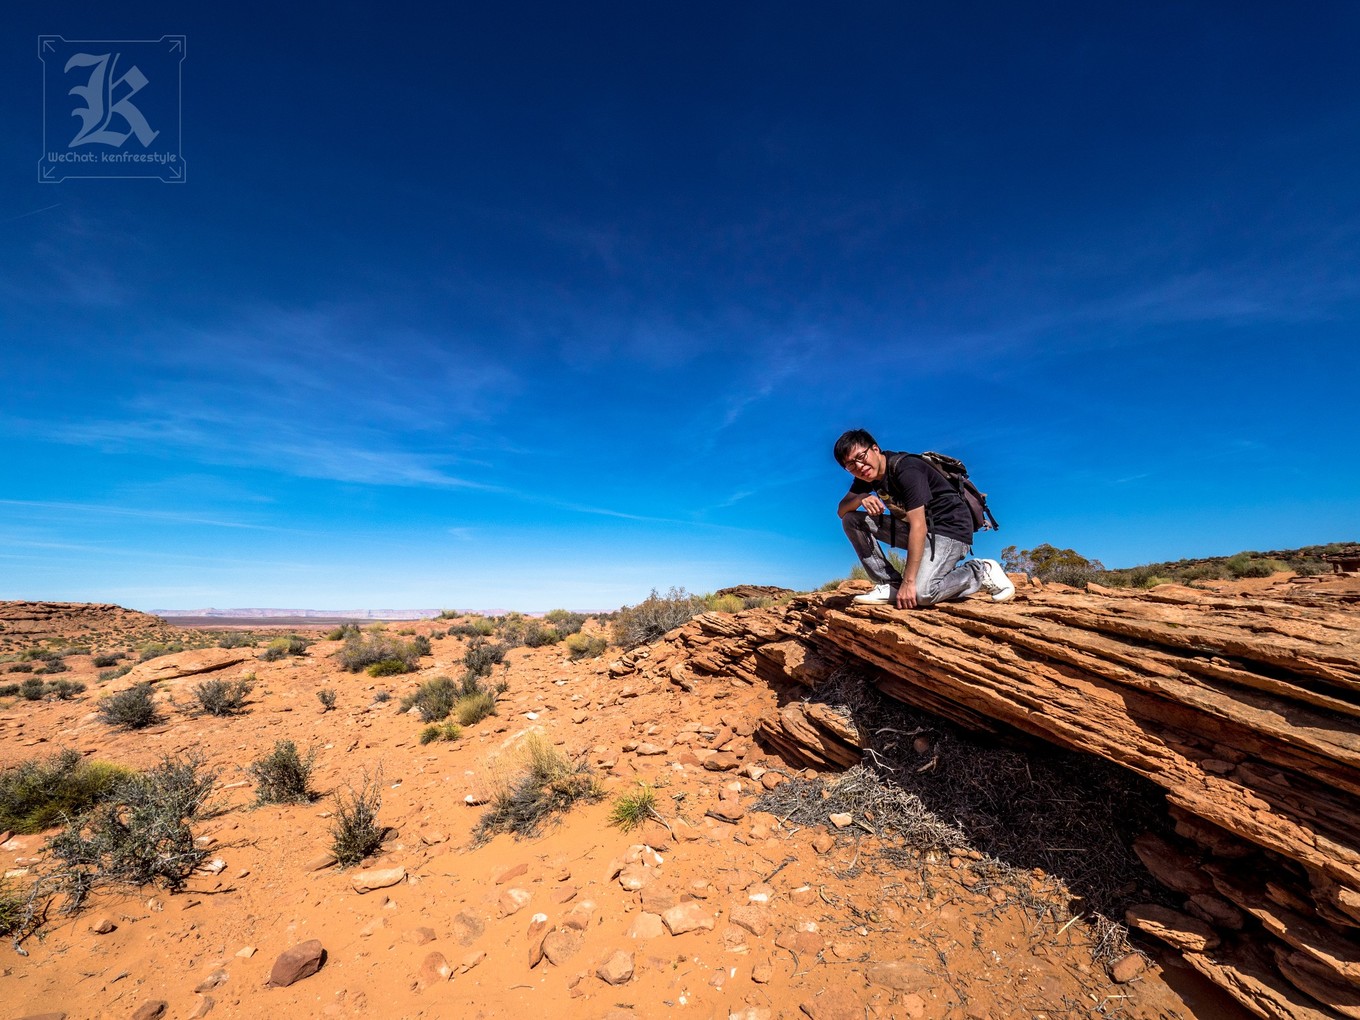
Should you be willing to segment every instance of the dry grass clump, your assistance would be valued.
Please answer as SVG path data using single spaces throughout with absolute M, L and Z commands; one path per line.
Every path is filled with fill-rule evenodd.
M 652 590 L 648 598 L 635 606 L 625 606 L 618 611 L 613 620 L 613 637 L 616 644 L 626 649 L 658 640 L 671 630 L 682 625 L 708 608 L 701 597 L 688 594 L 685 589 L 672 587 L 665 596 L 659 595 L 656 589 Z
M 625 832 L 630 831 L 653 817 L 658 817 L 655 807 L 655 789 L 639 782 L 639 789 L 634 792 L 620 795 L 614 800 L 608 821 Z
M 336 806 L 331 830 L 332 838 L 332 852 L 340 866 L 353 866 L 374 853 L 381 847 L 386 832 L 376 824 L 377 814 L 381 806 L 380 777 L 365 775 L 359 789 L 350 787 L 335 794 Z
M 265 661 L 277 661 L 290 656 L 303 656 L 311 643 L 308 639 L 295 635 L 273 638 L 259 657 Z
M 271 753 L 256 760 L 247 769 L 256 782 L 256 795 L 258 804 L 291 803 L 309 802 L 312 798 L 308 785 L 316 754 L 315 749 L 310 750 L 305 757 L 300 755 L 294 742 L 289 739 L 276 742 Z
M 492 691 L 484 689 L 461 695 L 453 705 L 452 711 L 461 726 L 470 726 L 496 713 L 496 698 Z
M 473 835 L 475 843 L 485 842 L 498 833 L 509 833 L 519 838 L 537 835 L 543 826 L 555 816 L 568 810 L 579 801 L 596 802 L 605 796 L 588 764 L 572 762 L 536 732 L 524 738 L 516 748 L 514 762 L 488 809 L 479 820 Z
M 567 637 L 565 643 L 572 661 L 597 657 L 603 653 L 608 645 L 607 639 L 601 636 L 577 632 Z
M 112 795 L 87 815 L 71 823 L 47 845 L 56 866 L 55 882 L 66 895 L 65 911 L 77 911 L 91 890 L 100 884 L 117 883 L 137 886 L 156 883 L 177 891 L 211 852 L 196 845 L 191 823 L 211 812 L 209 802 L 218 774 L 203 768 L 203 759 L 192 757 L 164 758 L 155 768 L 122 781 Z
M 87 760 L 75 749 L 64 749 L 45 760 L 30 760 L 0 772 L 0 830 L 24 834 L 39 832 L 83 814 L 111 795 L 116 788 L 134 774 L 133 770 L 106 762 Z
M 454 723 L 430 724 L 420 733 L 420 743 L 424 745 L 438 741 L 455 741 L 461 737 L 461 727 Z
M 349 672 L 358 672 L 372 666 L 380 666 L 383 675 L 414 672 L 422 655 L 430 655 L 429 640 L 420 635 L 409 642 L 379 631 L 365 635 L 357 630 L 346 634 L 343 646 L 334 656 L 338 663 Z
M 413 707 L 417 710 L 423 722 L 432 723 L 442 720 L 448 717 L 460 693 L 459 685 L 449 677 L 441 675 L 428 680 L 413 693 L 402 699 L 401 708 L 403 712 L 409 712 Z

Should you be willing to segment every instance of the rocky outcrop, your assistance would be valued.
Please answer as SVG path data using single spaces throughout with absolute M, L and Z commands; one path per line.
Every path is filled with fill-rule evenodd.
M 708 613 L 668 636 L 664 644 L 630 653 L 615 664 L 615 673 L 662 676 L 685 688 L 710 681 L 805 688 L 805 698 L 785 697 L 777 714 L 761 721 L 755 736 L 793 764 L 839 769 L 859 762 L 868 743 L 850 715 L 816 700 L 815 689 L 847 666 L 887 696 L 980 733 L 1021 734 L 1116 763 L 1162 787 L 1175 828 L 1176 842 L 1147 838 L 1134 847 L 1148 869 L 1179 903 L 1179 909 L 1151 904 L 1130 910 L 1127 922 L 1182 952 L 1185 959 L 1261 1017 L 1360 1017 L 1360 660 L 1360 611 L 1351 592 L 1330 597 L 1316 586 L 1299 585 L 1262 594 L 1216 593 L 1169 586 L 1143 592 L 1024 587 L 1014 601 L 1000 606 L 979 598 L 915 613 L 851 603 L 852 590 L 799 596 L 784 606 L 728 616 Z
M 20 601 L 0 601 L 0 634 L 23 645 L 46 640 L 99 643 L 103 640 L 125 644 L 129 641 L 164 640 L 177 632 L 158 617 L 109 604 Z

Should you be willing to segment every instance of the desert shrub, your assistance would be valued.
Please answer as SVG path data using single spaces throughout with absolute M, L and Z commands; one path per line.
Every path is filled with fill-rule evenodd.
M 329 640 L 345 640 L 351 637 L 360 637 L 360 630 L 357 624 L 344 624 L 327 633 L 326 638 Z
M 390 671 L 378 675 L 392 675 L 396 672 L 414 672 L 418 667 L 418 660 L 421 653 L 415 644 L 381 633 L 370 634 L 366 639 L 362 633 L 353 633 L 346 638 L 343 646 L 334 656 L 343 668 L 351 672 L 358 672 L 378 663 L 399 662 L 404 668 L 398 671 L 393 667 L 383 667 Z
M 389 658 L 374 663 L 368 666 L 365 671 L 371 677 L 380 677 L 405 674 L 411 671 L 407 662 L 398 658 Z
M 102 654 L 94 656 L 92 660 L 92 665 L 97 668 L 104 668 L 116 666 L 121 659 L 125 657 L 124 653 L 116 653 Z
M 1187 583 L 1198 581 L 1224 579 L 1229 575 L 1223 564 L 1208 562 L 1187 567 L 1177 572 L 1179 579 Z
M 626 833 L 655 815 L 655 792 L 653 788 L 639 783 L 640 789 L 634 793 L 624 794 L 617 797 L 612 807 L 609 818 L 610 822 Z
M 71 668 L 62 660 L 58 659 L 49 662 L 43 667 L 37 670 L 37 674 L 47 675 L 67 672 Z
M 40 661 L 49 662 L 57 660 L 61 657 L 56 651 L 38 648 L 24 650 L 20 655 L 21 661 Z
M 579 632 L 568 636 L 565 642 L 569 652 L 570 660 L 577 660 L 596 657 L 604 652 L 608 643 L 604 636 L 588 635 Z
M 588 618 L 585 614 L 568 611 L 564 609 L 554 609 L 546 613 L 544 618 L 564 639 L 572 634 L 579 632 Z
M 439 620 L 445 620 L 456 619 L 463 614 L 455 610 L 441 610 L 434 619 Z
M 91 650 L 88 646 L 74 645 L 63 649 L 61 653 L 64 656 L 85 656 L 91 654 Z
M 353 788 L 335 793 L 336 805 L 331 831 L 333 855 L 343 867 L 357 864 L 381 848 L 385 831 L 377 826 L 376 821 L 381 802 L 379 779 L 366 777 L 358 791 Z
M 770 596 L 750 596 L 742 599 L 742 606 L 745 609 L 760 608 L 768 608 L 775 605 L 775 599 Z
M 511 612 L 495 619 L 496 633 L 500 640 L 507 646 L 511 648 L 518 647 L 524 643 L 524 635 L 529 621 L 519 612 Z
M 489 637 L 495 633 L 495 624 L 490 620 L 484 617 L 477 617 L 469 622 L 458 624 L 449 628 L 447 633 L 449 637 Z
M 9 666 L 7 672 L 12 673 L 32 673 L 34 669 L 33 663 L 25 662 L 21 662 Z
M 17 696 L 21 690 L 21 685 L 17 684 L 0 685 L 0 697 L 10 697 Z
M 324 712 L 329 712 L 335 708 L 337 701 L 337 694 L 335 690 L 331 688 L 325 688 L 317 691 L 316 695 L 321 705 Z
M 221 679 L 211 679 L 198 684 L 193 691 L 201 712 L 209 715 L 221 717 L 235 715 L 243 710 L 248 694 L 253 690 L 254 684 L 251 680 L 243 678 L 232 681 Z
M 98 676 L 99 682 L 104 682 L 124 676 L 134 667 L 130 664 L 126 664 L 120 667 L 101 671 Z
M 20 695 L 24 700 L 35 701 L 41 700 L 46 694 L 46 682 L 36 677 L 27 677 L 20 686 Z
M 243 647 L 254 647 L 255 641 L 251 634 L 243 632 L 230 631 L 223 634 L 217 641 L 217 647 L 225 649 L 231 649 Z
M 1230 557 L 1224 565 L 1234 578 L 1258 578 L 1269 577 L 1275 572 L 1287 569 L 1286 565 L 1277 560 L 1266 557 L 1258 557 L 1246 552 L 1242 552 Z
M 491 715 L 496 714 L 496 697 L 490 690 L 483 690 L 475 693 L 465 694 L 459 697 L 452 707 L 452 711 L 460 725 L 467 726 L 472 725 Z
M 286 657 L 304 655 L 311 642 L 304 638 L 295 635 L 273 638 L 267 645 L 260 658 L 266 661 L 277 661 Z
M 26 896 L 10 886 L 0 878 L 0 937 L 12 939 L 16 946 L 36 928 L 38 922 L 33 895 Z
M 704 597 L 707 610 L 725 613 L 735 613 L 745 608 L 743 600 L 735 595 L 711 595 Z
M 521 765 L 504 789 L 496 795 L 474 830 L 474 841 L 482 842 L 502 831 L 518 837 L 533 836 L 554 816 L 567 810 L 578 801 L 598 801 L 605 795 L 589 767 L 583 763 L 574 764 L 536 733 L 524 739 L 520 747 Z
M 613 623 L 614 642 L 626 649 L 655 641 L 671 630 L 682 625 L 706 609 L 702 599 L 688 594 L 683 588 L 672 587 L 663 598 L 654 588 L 647 599 L 637 605 L 620 609 Z
M 151 684 L 143 682 L 121 692 L 99 699 L 98 711 L 102 719 L 107 723 L 129 729 L 140 729 L 158 722 L 160 718 L 154 703 Z
M 418 709 L 422 721 L 429 723 L 437 722 L 448 717 L 460 692 L 457 684 L 446 676 L 437 676 L 421 685 L 416 691 L 402 700 L 401 706 L 403 711 L 408 711 L 414 708 Z
M 143 646 L 140 650 L 139 661 L 145 662 L 158 657 L 184 651 L 184 645 L 178 642 L 170 643 L 153 642 Z
M 59 700 L 71 700 L 87 689 L 83 682 L 68 680 L 49 681 L 48 691 Z
M 1083 565 L 1072 563 L 1059 563 L 1048 567 L 1042 579 L 1045 581 L 1085 589 L 1090 582 L 1104 583 L 1104 572 L 1093 568 L 1089 564 Z
M 548 626 L 537 620 L 530 620 L 526 625 L 523 637 L 523 644 L 529 647 L 541 647 L 554 644 L 561 640 L 561 635 L 555 628 Z
M 463 662 L 469 673 L 476 677 L 488 676 L 495 665 L 503 663 L 508 647 L 503 643 L 491 643 L 480 637 L 470 639 L 468 648 L 463 658 Z
M 1300 576 L 1314 576 L 1330 571 L 1329 565 L 1321 561 L 1310 559 L 1291 559 L 1287 565 L 1289 569 Z
M 77 750 L 65 749 L 45 760 L 30 760 L 0 772 L 0 829 L 21 833 L 36 833 L 84 813 L 108 796 L 111 791 L 134 774 L 131 770 L 105 762 L 86 760 Z
M 421 731 L 420 741 L 422 745 L 437 741 L 453 741 L 459 739 L 461 735 L 461 727 L 454 723 L 445 723 L 441 724 L 431 724 Z
M 60 885 L 67 896 L 66 910 L 77 910 L 89 892 L 99 884 L 114 882 L 139 886 L 155 882 L 177 891 L 212 851 L 196 845 L 191 823 L 210 811 L 209 800 L 217 778 L 216 772 L 204 770 L 201 758 L 166 758 L 157 767 L 121 782 L 104 802 L 49 841 L 48 850 L 56 862 Z
M 276 741 L 272 751 L 267 755 L 255 760 L 248 768 L 248 772 L 255 779 L 257 803 L 263 804 L 308 802 L 311 798 L 308 785 L 316 754 L 314 749 L 308 752 L 306 756 L 300 756 L 294 742 L 290 740 Z
M 380 690 L 375 693 L 372 700 L 376 703 L 385 703 L 390 700 L 392 696 L 390 692 L 384 690 Z

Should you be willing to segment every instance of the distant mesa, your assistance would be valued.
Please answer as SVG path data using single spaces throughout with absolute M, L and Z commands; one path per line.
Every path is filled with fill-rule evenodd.
M 391 621 L 424 620 L 438 617 L 444 609 L 356 609 L 350 610 L 263 608 L 232 608 L 226 609 L 206 608 L 187 610 L 150 610 L 151 614 L 167 619 L 178 618 L 269 619 L 274 618 L 334 620 L 332 619 Z M 467 613 L 479 612 L 468 609 Z

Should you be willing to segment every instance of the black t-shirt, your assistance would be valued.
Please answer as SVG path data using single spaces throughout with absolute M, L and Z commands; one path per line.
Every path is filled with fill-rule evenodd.
M 909 510 L 925 506 L 929 532 L 944 535 L 971 545 L 973 540 L 972 515 L 963 500 L 942 475 L 917 456 L 883 450 L 887 463 L 884 475 L 875 483 L 854 479 L 849 492 L 862 495 L 875 491 L 895 516 L 905 518 Z

